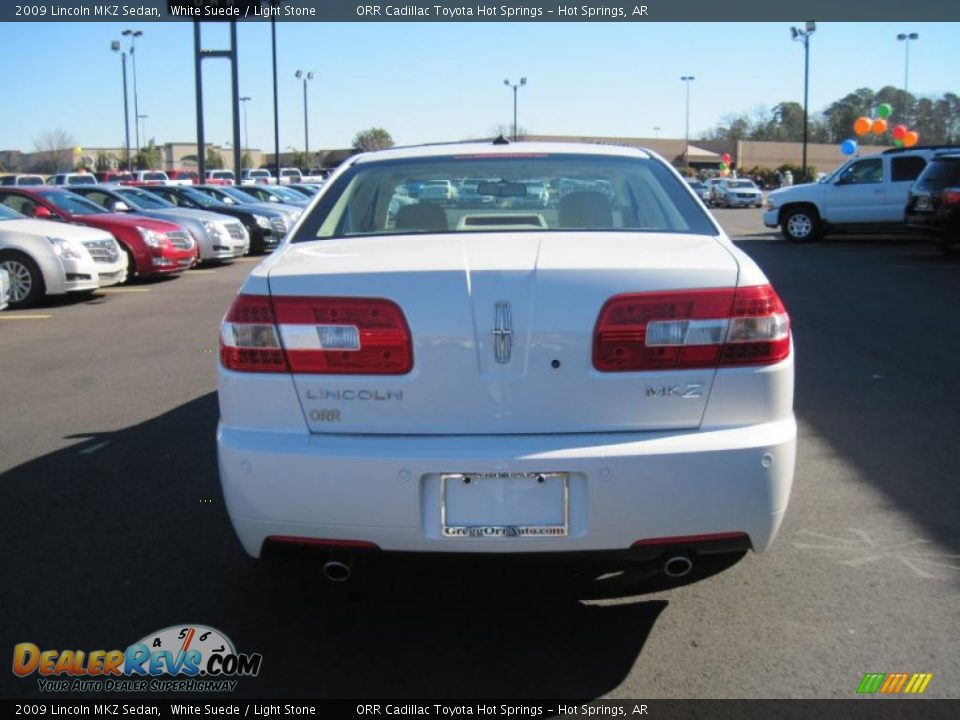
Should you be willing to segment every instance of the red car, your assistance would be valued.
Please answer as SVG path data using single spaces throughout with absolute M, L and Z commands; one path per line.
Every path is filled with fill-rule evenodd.
M 112 233 L 128 255 L 128 277 L 136 275 L 141 277 L 181 272 L 196 262 L 198 250 L 196 244 L 188 232 L 176 224 L 131 214 L 111 213 L 90 201 L 62 188 L 39 186 L 35 187 L 0 187 L 0 202 L 28 217 L 50 220 L 58 220 L 102 229 Z

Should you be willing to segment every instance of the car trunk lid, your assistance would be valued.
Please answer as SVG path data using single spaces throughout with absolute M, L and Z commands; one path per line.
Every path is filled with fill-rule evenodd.
M 712 236 L 656 233 L 517 232 L 444 234 L 414 237 L 351 238 L 294 245 L 271 265 L 269 283 L 272 297 L 360 297 L 389 299 L 403 311 L 413 343 L 413 369 L 404 375 L 343 375 L 294 372 L 294 380 L 309 429 L 318 433 L 461 434 L 596 432 L 697 428 L 716 372 L 713 368 L 632 372 L 599 372 L 592 363 L 594 329 L 602 306 L 612 296 L 628 293 L 735 287 L 739 268 L 732 254 Z

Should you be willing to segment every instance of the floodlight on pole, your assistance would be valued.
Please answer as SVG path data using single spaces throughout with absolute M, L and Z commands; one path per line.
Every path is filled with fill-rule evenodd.
M 802 42 L 804 46 L 804 100 L 803 109 L 804 113 L 803 124 L 802 167 L 802 178 L 806 181 L 808 172 L 807 163 L 808 133 L 808 114 L 809 68 L 809 38 L 816 30 L 816 23 L 812 21 L 807 21 L 802 29 L 791 27 L 791 40 Z

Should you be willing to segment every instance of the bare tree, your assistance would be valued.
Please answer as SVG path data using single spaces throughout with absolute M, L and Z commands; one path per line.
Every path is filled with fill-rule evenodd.
M 34 163 L 34 170 L 45 173 L 56 173 L 62 168 L 72 168 L 71 156 L 75 143 L 73 136 L 67 131 L 60 129 L 43 131 L 33 142 L 38 155 L 37 159 Z
M 394 142 L 389 132 L 382 128 L 374 127 L 356 134 L 353 139 L 352 145 L 355 150 L 359 152 L 366 152 L 390 148 L 394 146 Z

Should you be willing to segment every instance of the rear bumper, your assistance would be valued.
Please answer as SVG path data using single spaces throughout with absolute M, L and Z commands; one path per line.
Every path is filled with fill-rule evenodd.
M 779 208 L 774 210 L 765 210 L 762 215 L 764 226 L 771 228 L 777 228 L 779 225 Z
M 607 551 L 660 552 L 655 540 L 744 532 L 753 550 L 764 551 L 774 538 L 787 505 L 794 474 L 796 423 L 791 419 L 732 429 L 697 432 L 514 436 L 338 436 L 240 430 L 220 425 L 217 441 L 221 480 L 228 511 L 241 543 L 250 555 L 259 556 L 266 540 L 272 537 L 358 541 L 389 551 L 432 553 L 571 553 Z M 492 473 L 569 472 L 569 529 L 566 537 L 442 537 L 440 473 Z
M 937 237 L 943 236 L 948 234 L 948 230 L 951 226 L 949 214 L 943 212 L 911 213 L 908 212 L 905 217 L 905 221 L 908 228 L 926 235 Z M 956 222 L 954 222 L 954 227 L 956 227 Z

